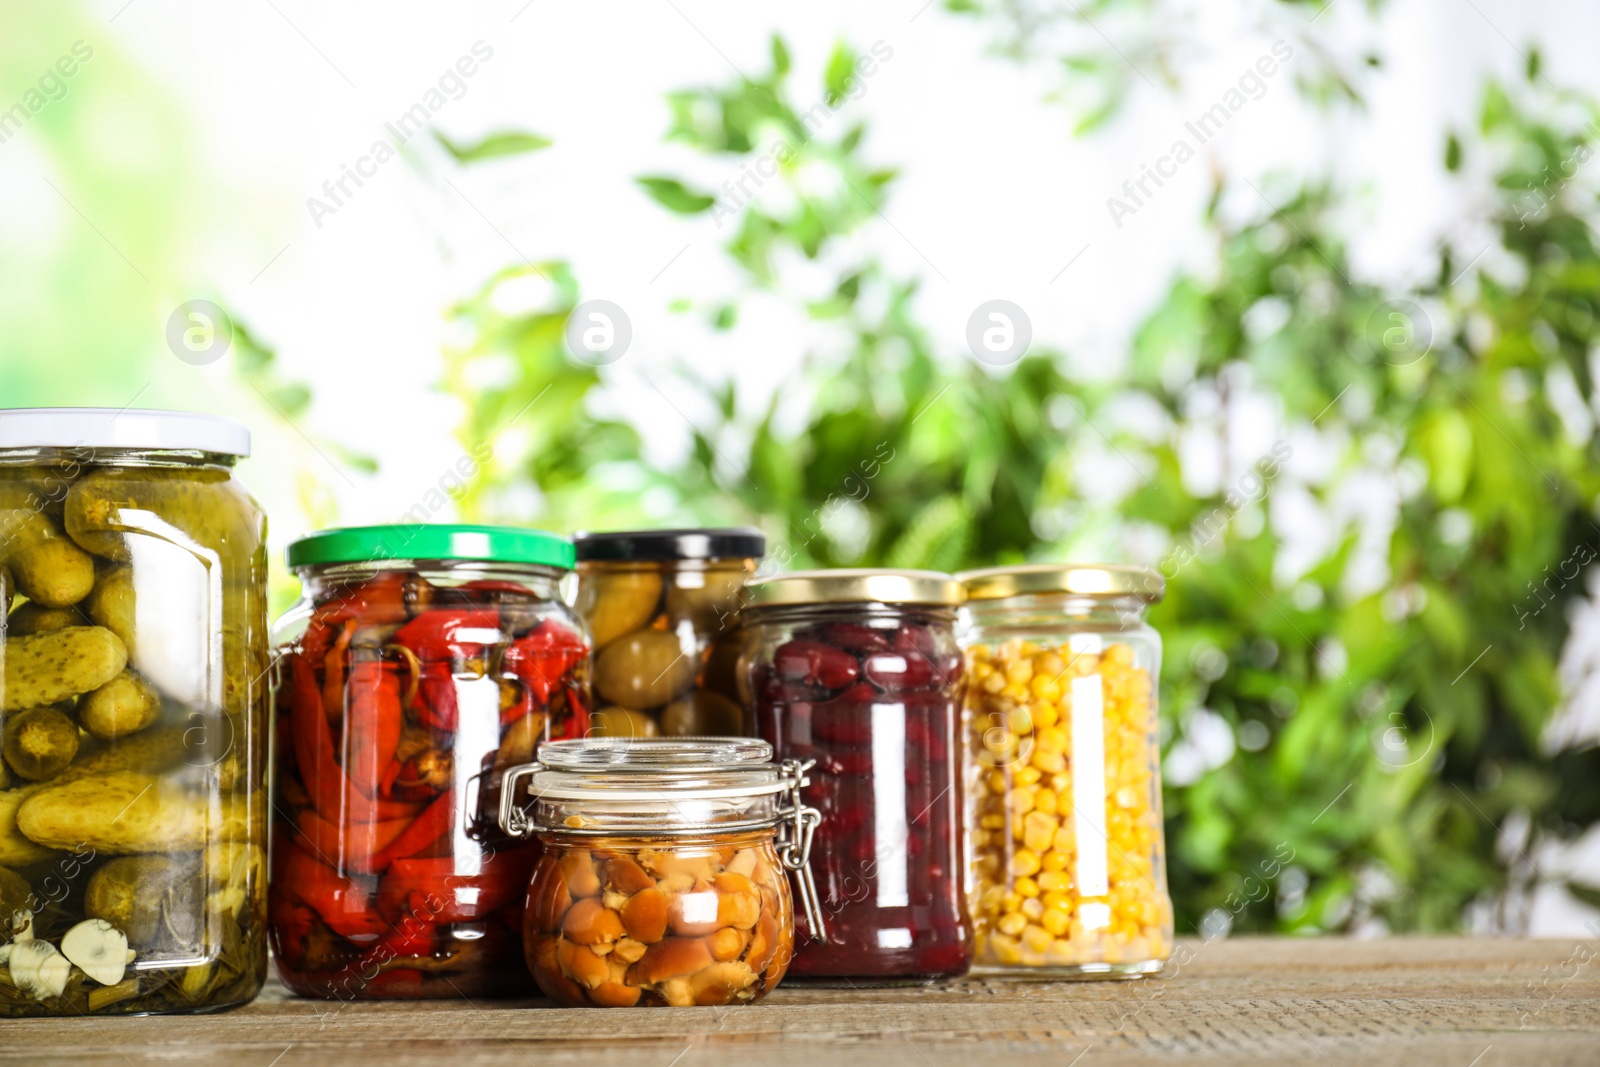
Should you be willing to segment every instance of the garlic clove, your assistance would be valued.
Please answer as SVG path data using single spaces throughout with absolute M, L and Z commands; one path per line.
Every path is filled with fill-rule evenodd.
M 104 985 L 114 985 L 122 980 L 127 966 L 128 943 L 124 933 L 102 919 L 88 919 L 77 924 L 67 931 L 61 942 L 61 953 L 92 979 Z
M 62 996 L 71 974 L 71 962 L 46 941 L 29 940 L 13 943 L 9 961 L 9 969 L 12 982 L 17 988 L 39 1000 L 44 1000 Z
M 34 914 L 32 910 L 24 908 L 13 912 L 12 921 L 13 941 L 20 942 L 34 939 L 33 926 Z

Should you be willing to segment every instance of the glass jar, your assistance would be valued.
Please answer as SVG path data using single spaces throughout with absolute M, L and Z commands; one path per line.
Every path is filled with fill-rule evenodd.
M 794 913 L 786 870 L 797 871 L 806 908 L 815 916 L 815 895 L 806 860 L 819 815 L 799 800 L 808 764 L 773 764 L 771 746 L 748 739 L 593 738 L 549 743 L 540 750 L 540 762 L 507 772 L 500 821 L 509 834 L 537 833 L 545 848 L 529 886 L 523 943 L 529 968 L 546 995 L 567 1007 L 716 1006 L 755 1002 L 781 981 L 794 950 Z M 522 780 L 533 802 L 531 816 L 523 810 Z
M 965 714 L 971 902 L 977 945 L 975 971 L 1061 977 L 1130 977 L 1159 971 L 1172 950 L 1173 922 L 1165 875 L 1156 697 L 1161 651 L 1160 637 L 1144 620 L 1144 609 L 1163 595 L 1162 578 L 1146 568 L 1047 564 L 973 571 L 959 575 L 967 594 L 961 634 L 969 676 Z
M 752 528 L 581 532 L 575 538 L 579 574 L 577 608 L 589 626 L 595 650 L 593 683 L 597 702 L 593 734 L 635 737 L 746 734 L 735 675 L 740 646 L 739 610 L 744 586 L 765 552 L 765 536 Z
M 320 531 L 289 545 L 287 562 L 303 581 L 303 597 L 277 624 L 277 774 L 270 902 L 273 955 L 285 986 L 302 995 L 344 999 L 515 995 L 533 992 L 520 949 L 521 909 L 537 845 L 508 839 L 498 831 L 499 776 L 507 767 L 529 762 L 544 738 L 582 735 L 587 726 L 586 667 L 589 650 L 579 621 L 560 599 L 558 585 L 573 563 L 569 540 L 539 531 L 488 526 L 395 525 Z
M 961 976 L 971 963 L 971 935 L 965 907 L 959 834 L 961 802 L 957 728 L 964 668 L 953 630 L 961 589 L 949 575 L 917 571 L 832 570 L 793 573 L 751 583 L 746 612 L 745 672 L 758 735 L 772 744 L 779 758 L 817 761 L 805 799 L 822 813 L 815 864 L 828 937 L 800 942 L 790 973 L 798 977 L 892 984 Z
M 0 606 L 4 677 L 0 727 L 0 1016 L 114 1014 L 209 1011 L 252 1000 L 265 980 L 266 706 L 265 515 L 232 474 L 236 459 L 249 454 L 249 432 L 229 419 L 179 412 L 79 408 L 0 410 Z

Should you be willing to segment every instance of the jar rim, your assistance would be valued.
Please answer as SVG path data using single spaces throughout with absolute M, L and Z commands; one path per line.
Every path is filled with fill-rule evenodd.
M 251 450 L 250 432 L 242 423 L 222 416 L 183 410 L 79 407 L 0 408 L 0 449 L 73 448 L 191 452 L 248 458 Z
M 527 564 L 572 569 L 575 561 L 572 541 L 558 534 L 532 528 L 469 524 L 400 523 L 396 524 L 331 528 L 311 533 L 288 544 L 285 555 L 289 569 L 322 564 L 353 563 L 386 563 L 402 560 L 462 560 L 509 564 Z
M 1133 597 L 1150 604 L 1161 600 L 1165 592 L 1163 576 L 1152 569 L 1136 565 L 1104 564 L 1040 563 L 1034 564 L 985 568 L 960 572 L 954 577 L 963 585 L 968 604 L 976 608 L 978 602 L 1041 594 L 1064 594 L 1092 598 L 1111 599 Z
M 722 737 L 631 738 L 588 737 L 546 742 L 540 746 L 538 760 L 506 769 L 502 789 L 501 825 L 509 832 L 600 832 L 617 829 L 619 820 L 637 831 L 641 821 L 650 823 L 650 831 L 664 834 L 773 826 L 783 817 L 782 794 L 797 796 L 810 763 L 773 763 L 771 745 L 754 739 Z M 524 799 L 533 801 L 531 814 L 522 805 Z
M 677 528 L 644 530 L 578 531 L 573 538 L 577 560 L 584 562 L 665 562 L 728 559 L 763 559 L 766 547 L 765 534 L 753 527 L 728 527 L 724 528 Z
M 749 609 L 825 604 L 853 603 L 953 607 L 964 601 L 963 588 L 953 575 L 938 571 L 859 568 L 828 569 L 791 572 L 748 582 Z

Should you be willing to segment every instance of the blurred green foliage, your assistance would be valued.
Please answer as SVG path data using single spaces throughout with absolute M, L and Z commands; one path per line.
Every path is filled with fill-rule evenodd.
M 725 325 L 753 293 L 785 295 L 780 264 L 804 258 L 837 270 L 831 294 L 804 311 L 837 326 L 845 343 L 815 357 L 752 418 L 733 385 L 679 372 L 704 400 L 682 463 L 647 454 L 628 423 L 595 413 L 605 376 L 567 356 L 561 335 L 580 285 L 562 263 L 509 268 L 454 311 L 472 341 L 450 355 L 449 385 L 471 406 L 463 440 L 493 442 L 496 456 L 465 501 L 472 517 L 599 527 L 642 521 L 760 522 L 783 565 L 970 566 L 1072 556 L 1086 545 L 1156 543 L 1170 591 L 1152 615 L 1167 644 L 1162 710 L 1171 751 L 1219 720 L 1243 748 L 1167 788 L 1170 876 L 1182 929 L 1347 929 L 1375 919 L 1398 931 L 1458 928 L 1468 909 L 1512 902 L 1539 876 L 1529 863 L 1508 863 L 1499 828 L 1520 813 L 1542 840 L 1569 840 L 1600 819 L 1600 752 L 1553 749 L 1546 735 L 1562 699 L 1555 664 L 1600 533 L 1593 521 L 1600 483 L 1589 354 L 1600 341 L 1600 213 L 1567 182 L 1597 128 L 1594 104 L 1549 90 L 1531 63 L 1527 85 L 1487 88 L 1479 129 L 1452 133 L 1442 146 L 1445 169 L 1494 174 L 1489 247 L 1463 265 L 1444 242 L 1432 284 L 1393 293 L 1355 279 L 1333 223 L 1344 194 L 1322 182 L 1269 188 L 1242 220 L 1217 210 L 1230 188 L 1221 177 L 1207 222 L 1219 253 L 1204 275 L 1180 275 L 1138 332 L 1127 364 L 1111 376 L 1082 381 L 1061 353 L 1035 352 L 1001 373 L 936 351 L 916 317 L 916 279 L 895 277 L 853 237 L 890 195 L 894 172 L 867 162 L 863 127 L 809 129 L 796 105 L 788 51 L 775 40 L 770 69 L 757 79 L 672 95 L 670 137 L 711 155 L 747 161 L 782 139 L 782 208 L 745 203 L 726 247 L 744 286 L 698 310 Z M 1241 404 L 1268 402 L 1289 435 L 1253 468 L 1230 440 Z M 1288 492 L 1328 537 L 1325 550 L 1291 571 L 1273 494 Z M 1228 482 L 1197 495 L 1180 444 L 1200 435 L 1235 462 Z M 712 210 L 716 195 L 670 175 L 640 179 L 666 209 L 690 215 Z M 538 280 L 547 298 L 534 312 L 497 312 L 498 288 Z M 1097 468 L 1125 474 L 1112 499 L 1085 474 Z M 1376 521 L 1350 506 L 1378 494 L 1392 501 Z M 805 167 L 836 172 L 838 182 L 797 181 Z M 851 54 L 828 65 L 836 82 Z

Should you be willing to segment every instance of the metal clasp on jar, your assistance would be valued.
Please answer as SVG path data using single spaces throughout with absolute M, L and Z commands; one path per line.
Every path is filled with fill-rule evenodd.
M 785 799 L 778 809 L 777 846 L 779 857 L 785 868 L 796 874 L 801 900 L 813 938 L 824 943 L 827 937 L 820 900 L 809 864 L 809 859 L 814 833 L 821 821 L 821 812 L 804 804 L 800 790 L 810 782 L 806 775 L 816 760 L 785 760 L 781 765 L 781 775 L 787 786 Z
M 501 830 L 515 838 L 526 837 L 532 833 L 533 823 L 524 809 L 517 804 L 520 781 L 531 776 L 543 768 L 538 762 L 516 766 L 508 769 L 502 778 L 498 820 Z

